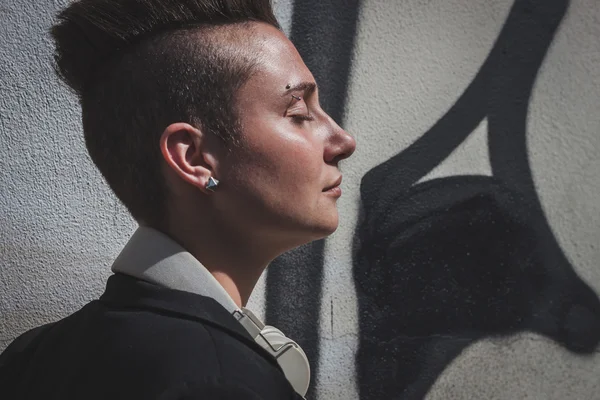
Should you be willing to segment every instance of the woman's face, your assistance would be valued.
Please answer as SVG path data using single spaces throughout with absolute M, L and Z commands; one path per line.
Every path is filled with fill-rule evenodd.
M 259 63 L 254 74 L 238 92 L 237 103 L 242 127 L 241 138 L 243 146 L 236 148 L 219 167 L 219 198 L 216 205 L 232 224 L 253 235 L 296 245 L 324 237 L 334 232 L 338 225 L 336 202 L 340 194 L 339 189 L 327 190 L 338 184 L 341 176 L 338 166 L 339 161 L 350 156 L 355 150 L 355 140 L 341 128 L 320 108 L 315 80 L 293 45 L 281 32 L 266 24 L 257 24 L 248 50 L 258 56 Z

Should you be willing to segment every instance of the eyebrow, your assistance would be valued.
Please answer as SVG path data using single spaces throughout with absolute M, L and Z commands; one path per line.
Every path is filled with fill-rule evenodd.
M 308 93 L 310 93 L 314 92 L 317 88 L 317 84 L 314 82 L 305 81 L 307 82 L 302 82 L 288 89 L 284 92 L 283 96 L 285 96 L 292 92 L 299 91 L 304 91 Z

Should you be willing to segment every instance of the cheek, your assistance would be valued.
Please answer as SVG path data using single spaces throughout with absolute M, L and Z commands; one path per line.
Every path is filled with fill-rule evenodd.
M 310 125 L 301 127 L 291 124 L 289 119 L 284 119 L 279 115 L 266 115 L 262 113 L 263 117 L 259 119 L 250 117 L 245 120 L 243 134 L 244 149 L 240 153 L 233 161 L 239 164 L 239 175 L 235 178 L 242 178 L 246 190 L 270 197 L 281 197 L 291 192 L 300 197 L 312 192 L 314 187 L 320 187 L 324 162 L 323 157 L 323 147 L 317 131 L 308 129 Z M 252 184 L 260 187 L 253 188 Z
M 297 134 L 291 134 L 283 137 L 272 136 L 273 139 L 265 143 L 257 143 L 250 148 L 244 162 L 247 166 L 249 175 L 256 179 L 270 180 L 269 184 L 286 186 L 289 185 L 300 184 L 305 181 L 313 181 L 320 173 L 323 163 L 322 149 L 318 145 Z
M 319 153 L 319 149 L 307 142 L 299 142 L 277 155 L 277 166 L 273 163 L 272 173 L 276 175 L 274 178 L 284 187 L 291 191 L 297 192 L 306 190 L 306 194 L 310 193 L 309 189 L 318 185 L 323 167 L 322 155 Z

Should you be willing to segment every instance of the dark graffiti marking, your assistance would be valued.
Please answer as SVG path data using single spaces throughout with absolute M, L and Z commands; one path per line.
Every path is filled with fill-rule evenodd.
M 366 173 L 361 183 L 362 209 L 354 244 L 354 274 L 359 306 L 360 340 L 356 362 L 360 399 L 422 399 L 444 368 L 468 345 L 481 338 L 530 331 L 545 335 L 576 353 L 592 353 L 600 340 L 600 303 L 595 293 L 578 277 L 553 236 L 536 193 L 527 155 L 526 122 L 529 100 L 539 68 L 568 7 L 568 0 L 516 0 L 493 48 L 475 78 L 451 109 L 427 132 L 407 149 Z M 415 184 L 450 154 L 487 116 L 489 129 L 489 146 L 493 176 L 456 176 Z
M 320 101 L 323 108 L 338 122 L 342 121 L 347 92 L 352 54 L 359 9 L 359 0 L 304 0 L 295 2 L 292 21 L 291 38 L 319 85 Z M 321 307 L 324 240 L 321 240 L 295 250 L 276 259 L 269 267 L 267 278 L 266 301 L 266 321 L 278 327 L 293 336 L 303 348 L 311 363 L 313 381 L 306 398 L 315 398 L 316 381 L 319 356 L 319 315 Z

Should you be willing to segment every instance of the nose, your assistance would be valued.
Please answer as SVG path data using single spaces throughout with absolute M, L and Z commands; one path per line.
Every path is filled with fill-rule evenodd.
M 330 116 L 329 120 L 332 125 L 331 132 L 325 147 L 324 158 L 326 163 L 337 165 L 340 161 L 349 157 L 353 154 L 356 148 L 356 141 L 351 135 L 338 125 Z

